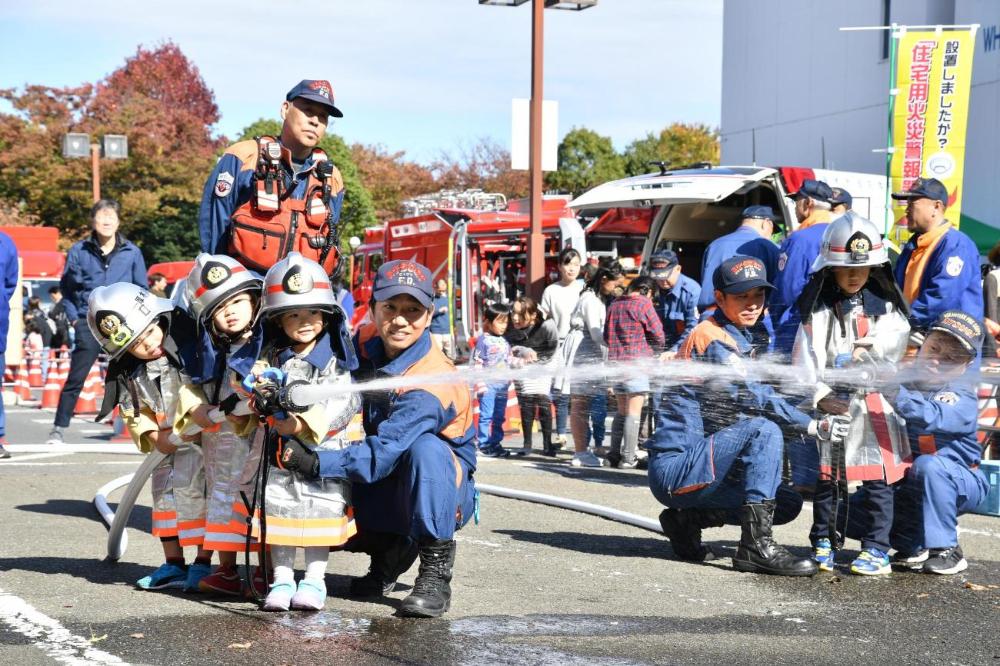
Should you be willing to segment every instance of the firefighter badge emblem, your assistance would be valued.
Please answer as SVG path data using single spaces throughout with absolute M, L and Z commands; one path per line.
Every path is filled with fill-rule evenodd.
M 202 283 L 209 288 L 214 288 L 226 280 L 231 274 L 230 270 L 221 263 L 211 262 L 206 265 L 203 274 Z
M 312 279 L 306 274 L 302 272 L 300 267 L 294 266 L 286 275 L 283 281 L 283 288 L 286 293 L 293 294 L 300 294 L 308 292 L 312 290 L 314 285 Z
M 226 196 L 231 192 L 235 179 L 233 175 L 227 172 L 223 172 L 218 175 L 214 190 L 215 194 L 220 197 Z
M 953 256 L 948 258 L 946 265 L 946 273 L 952 277 L 956 277 L 960 275 L 964 267 L 964 260 L 958 256 Z

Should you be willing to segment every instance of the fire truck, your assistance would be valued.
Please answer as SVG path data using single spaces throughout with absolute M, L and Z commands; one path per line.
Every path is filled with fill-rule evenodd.
M 358 325 L 367 318 L 372 282 L 379 266 L 386 261 L 405 259 L 417 261 L 430 268 L 435 281 L 443 278 L 448 284 L 449 301 L 452 306 L 452 334 L 459 356 L 467 355 L 470 343 L 482 328 L 482 308 L 488 301 L 509 302 L 524 290 L 527 240 L 530 226 L 528 202 L 523 200 L 507 201 L 504 195 L 476 190 L 444 191 L 415 198 L 404 203 L 404 216 L 365 230 L 364 239 L 352 238 L 351 287 L 355 301 L 354 325 Z M 556 276 L 556 257 L 562 248 L 571 246 L 585 253 L 584 231 L 579 221 L 567 207 L 570 197 L 557 195 L 543 197 L 543 228 L 547 271 Z

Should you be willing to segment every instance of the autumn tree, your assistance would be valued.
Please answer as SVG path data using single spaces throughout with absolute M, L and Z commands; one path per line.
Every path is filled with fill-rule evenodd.
M 370 195 L 362 183 L 357 167 L 352 158 L 351 151 L 341 137 L 328 132 L 318 146 L 322 149 L 338 168 L 343 177 L 345 189 L 344 202 L 340 219 L 340 236 L 342 248 L 347 249 L 347 240 L 353 235 L 363 236 L 363 229 L 376 223 L 375 209 Z M 276 120 L 260 119 L 243 130 L 241 134 L 241 140 L 253 138 L 257 136 L 280 136 L 282 125 Z
M 675 167 L 701 162 L 718 163 L 720 155 L 719 131 L 703 124 L 672 123 L 657 134 L 650 132 L 644 138 L 635 140 L 627 146 L 623 154 L 625 173 L 632 176 L 656 171 L 657 167 L 649 164 L 653 162 L 666 162 Z
M 429 168 L 405 159 L 405 151 L 390 152 L 385 146 L 354 144 L 351 148 L 352 159 L 357 168 L 362 184 L 370 194 L 378 221 L 384 221 L 399 215 L 401 202 L 414 196 L 432 191 L 437 188 L 433 173 Z
M 444 152 L 431 166 L 437 185 L 437 189 L 468 189 L 477 188 L 489 192 L 503 193 L 508 199 L 527 196 L 530 191 L 530 183 L 527 171 L 516 171 L 511 168 L 511 153 L 493 138 L 483 137 L 470 144 L 463 146 L 452 152 Z
M 66 132 L 86 132 L 95 140 L 106 134 L 125 134 L 129 140 L 129 157 L 125 160 L 101 160 L 102 196 L 118 199 L 122 205 L 122 232 L 141 246 L 148 263 L 192 258 L 198 249 L 197 211 L 204 181 L 210 171 L 220 142 L 212 138 L 212 127 L 220 117 L 212 95 L 197 70 L 176 45 L 168 42 L 154 49 L 140 48 L 124 65 L 94 85 L 66 88 L 27 86 L 22 92 L 3 90 L 0 95 L 14 106 L 15 114 L 0 114 L 0 200 L 26 210 L 47 224 L 59 227 L 70 240 L 87 234 L 87 213 L 91 204 L 89 160 L 65 160 L 61 155 L 61 143 Z
M 577 195 L 599 184 L 620 178 L 624 176 L 623 160 L 614 148 L 611 139 L 586 128 L 573 128 L 563 139 L 558 148 L 558 170 L 545 175 L 545 182 L 547 187 L 564 191 Z

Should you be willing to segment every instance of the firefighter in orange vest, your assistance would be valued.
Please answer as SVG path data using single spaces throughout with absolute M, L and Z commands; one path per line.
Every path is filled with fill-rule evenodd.
M 318 145 L 325 135 L 329 119 L 344 117 L 335 105 L 332 87 L 326 80 L 303 80 L 289 91 L 281 107 L 282 131 L 279 137 L 262 136 L 236 143 L 227 149 L 206 182 L 199 212 L 199 227 L 202 252 L 232 256 L 249 269 L 262 275 L 290 251 L 295 251 L 321 264 L 330 276 L 335 274 L 339 255 L 338 225 L 344 194 L 342 175 Z

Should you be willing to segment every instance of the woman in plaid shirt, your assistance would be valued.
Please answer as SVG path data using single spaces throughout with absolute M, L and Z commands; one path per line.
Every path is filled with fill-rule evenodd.
M 644 276 L 632 281 L 628 288 L 626 295 L 613 302 L 608 309 L 604 335 L 608 348 L 608 359 L 610 363 L 652 358 L 658 355 L 665 343 L 665 335 L 651 298 L 657 291 L 657 285 L 651 278 Z M 648 376 L 638 372 L 613 386 L 617 401 L 618 411 L 613 421 L 611 447 L 608 460 L 612 467 L 634 468 L 637 464 L 636 454 L 638 446 L 640 416 L 646 393 L 650 390 Z

